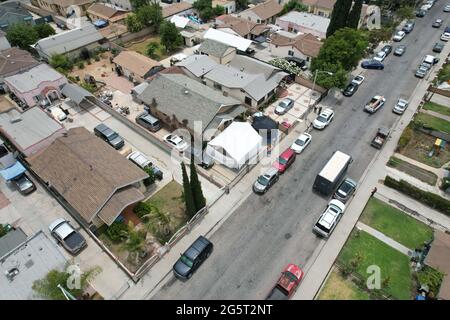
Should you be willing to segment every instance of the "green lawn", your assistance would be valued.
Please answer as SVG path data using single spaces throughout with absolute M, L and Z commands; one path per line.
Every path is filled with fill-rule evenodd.
M 432 128 L 436 130 L 450 134 L 450 122 L 447 121 L 443 119 L 439 118 L 423 113 L 418 113 L 415 118 L 414 122 L 421 122 L 425 128 L 426 127 Z
M 437 112 L 444 115 L 449 116 L 450 116 L 450 107 L 447 107 L 436 103 L 430 102 L 426 102 L 423 107 L 423 109 L 432 111 Z
M 350 280 L 343 277 L 337 269 L 334 269 L 327 280 L 319 295 L 318 300 L 370 300 L 368 293 L 362 290 L 355 284 Z
M 414 249 L 422 246 L 424 241 L 430 241 L 433 235 L 433 230 L 428 226 L 407 215 L 401 211 L 380 200 L 372 197 L 368 202 L 363 212 L 360 220 L 364 223 L 381 232 L 400 243 L 409 248 Z
M 409 257 L 401 253 L 380 241 L 374 237 L 363 231 L 358 232 L 354 231 L 341 252 L 338 259 L 342 264 L 347 265 L 357 254 L 362 257 L 361 261 L 357 268 L 356 272 L 366 280 L 371 274 L 366 273 L 369 266 L 375 265 L 379 267 L 381 272 L 381 281 L 388 278 L 389 282 L 387 286 L 382 287 L 387 293 L 392 295 L 395 299 L 410 300 L 412 295 L 412 278 L 409 263 Z
M 389 160 L 387 164 L 389 166 L 395 168 L 400 171 L 407 173 L 407 174 L 416 178 L 432 186 L 436 185 L 438 178 L 438 176 L 432 172 L 416 166 L 408 162 L 393 156 Z

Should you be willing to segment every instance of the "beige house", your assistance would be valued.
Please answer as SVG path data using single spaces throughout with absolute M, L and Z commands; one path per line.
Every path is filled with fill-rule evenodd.
M 334 5 L 336 2 L 336 0 L 301 0 L 301 4 L 302 3 L 308 7 L 310 13 L 324 17 L 328 18 L 330 17 L 333 10 Z
M 107 21 L 111 23 L 119 22 L 125 19 L 129 13 L 127 11 L 123 10 L 118 10 L 109 6 L 108 6 L 101 4 L 97 3 L 89 7 L 87 11 L 87 15 L 89 16 L 92 21 L 99 20 L 99 19 Z
M 317 57 L 319 53 L 321 46 L 324 44 L 314 36 L 310 34 L 306 34 L 296 35 L 286 32 L 279 32 L 271 35 L 271 40 L 269 46 L 269 50 L 273 56 L 280 57 L 287 57 L 289 56 L 299 58 L 305 60 L 308 67 L 310 65 L 312 58 Z
M 31 2 L 32 4 L 41 8 L 52 12 L 60 16 L 67 17 L 68 14 L 73 11 L 78 15 L 82 16 L 86 15 L 87 10 L 95 0 L 32 0 Z
M 214 8 L 217 6 L 221 6 L 224 8 L 225 12 L 225 14 L 230 14 L 235 12 L 236 10 L 236 4 L 234 0 L 212 0 L 212 8 Z
M 94 225 L 98 227 L 104 224 L 110 226 L 125 209 L 133 206 L 138 202 L 144 199 L 142 192 L 145 188 L 142 181 L 147 178 L 148 174 L 132 163 L 103 141 L 83 127 L 68 129 L 68 133 L 58 138 L 47 148 L 41 152 L 27 159 L 32 170 L 72 209 L 72 213 L 77 215 L 89 225 Z
M 134 51 L 123 51 L 113 59 L 113 63 L 114 63 L 117 69 L 123 76 L 127 77 L 130 81 L 139 83 L 143 82 L 146 78 L 150 77 L 159 71 L 163 68 L 159 62 L 138 53 Z
M 237 35 L 247 39 L 252 40 L 259 36 L 263 36 L 267 34 L 270 29 L 267 25 L 246 20 L 242 18 L 238 18 L 231 15 L 223 15 L 215 18 L 216 29 Z
M 283 6 L 279 4 L 279 0 L 270 0 L 263 3 L 254 6 L 250 8 L 239 13 L 238 17 L 252 22 L 257 23 L 267 24 L 274 23 L 276 16 L 283 10 Z

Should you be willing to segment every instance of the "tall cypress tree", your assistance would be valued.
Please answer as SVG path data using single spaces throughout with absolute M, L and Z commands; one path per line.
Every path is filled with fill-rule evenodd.
M 190 166 L 190 184 L 195 205 L 197 213 L 200 209 L 201 209 L 206 206 L 206 201 L 203 195 L 202 188 L 200 182 L 198 178 L 198 174 L 196 168 L 195 161 L 192 156 Z
M 189 217 L 192 217 L 196 212 L 195 204 L 191 188 L 186 169 L 184 162 L 181 162 L 182 174 L 183 185 L 184 201 L 186 206 L 186 210 Z
M 331 13 L 330 23 L 328 27 L 326 36 L 328 37 L 332 35 L 339 29 L 346 27 L 349 14 L 352 4 L 352 0 L 337 0 L 333 8 L 332 15 Z
M 360 20 L 363 2 L 363 0 L 355 0 L 355 2 L 350 12 L 348 17 L 347 26 L 354 29 L 358 29 L 359 22 Z

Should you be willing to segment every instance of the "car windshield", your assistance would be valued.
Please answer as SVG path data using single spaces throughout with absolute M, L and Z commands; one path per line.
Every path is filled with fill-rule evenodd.
M 316 227 L 321 230 L 327 233 L 331 230 L 320 223 L 318 223 L 320 222 L 316 223 Z
M 359 76 L 357 76 L 353 79 L 357 81 L 362 81 L 363 78 Z
M 295 142 L 297 145 L 302 146 L 305 144 L 305 141 L 301 139 L 297 139 Z
M 181 261 L 186 265 L 191 268 L 193 265 L 193 261 L 186 256 L 184 255 L 183 254 L 180 258 Z
M 288 102 L 283 101 L 279 103 L 279 107 L 284 108 L 286 108 L 288 104 Z
M 351 184 L 350 184 L 346 181 L 344 181 L 344 182 L 339 189 L 339 191 L 343 193 L 348 194 L 349 190 L 350 192 L 352 188 L 353 188 Z
M 386 52 L 378 52 L 376 55 L 376 56 L 381 58 L 384 57 L 385 53 Z
M 267 177 L 263 176 L 259 176 L 257 180 L 258 183 L 264 186 L 266 186 L 268 184 L 269 180 Z
M 287 160 L 281 157 L 279 157 L 278 162 L 283 165 L 285 165 L 287 162 Z
M 321 122 L 325 122 L 328 120 L 323 116 L 319 116 L 317 119 L 317 121 Z
M 108 140 L 111 141 L 117 138 L 118 136 L 118 134 L 116 133 L 111 134 L 109 137 L 108 135 Z

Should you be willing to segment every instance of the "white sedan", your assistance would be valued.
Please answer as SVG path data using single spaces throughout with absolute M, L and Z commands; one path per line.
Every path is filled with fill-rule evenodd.
M 398 42 L 402 40 L 405 36 L 407 34 L 403 31 L 397 31 L 394 36 L 393 39 L 393 40 Z
M 312 139 L 312 137 L 310 134 L 306 133 L 303 133 L 292 143 L 291 148 L 294 152 L 298 154 L 302 152 L 310 143 Z
M 365 77 L 361 75 L 357 75 L 351 82 L 359 86 L 362 84 L 365 79 Z
M 169 134 L 163 137 L 164 141 L 170 146 L 173 147 L 179 151 L 181 152 L 187 149 L 188 145 L 186 141 L 184 141 L 183 137 L 173 134 Z
M 386 55 L 386 52 L 385 51 L 381 51 L 377 53 L 376 54 L 373 59 L 377 61 L 381 62 L 385 59 Z
M 321 130 L 328 126 L 331 122 L 334 116 L 334 112 L 332 109 L 328 108 L 323 111 L 320 114 L 314 121 L 313 123 L 313 127 L 319 130 Z

